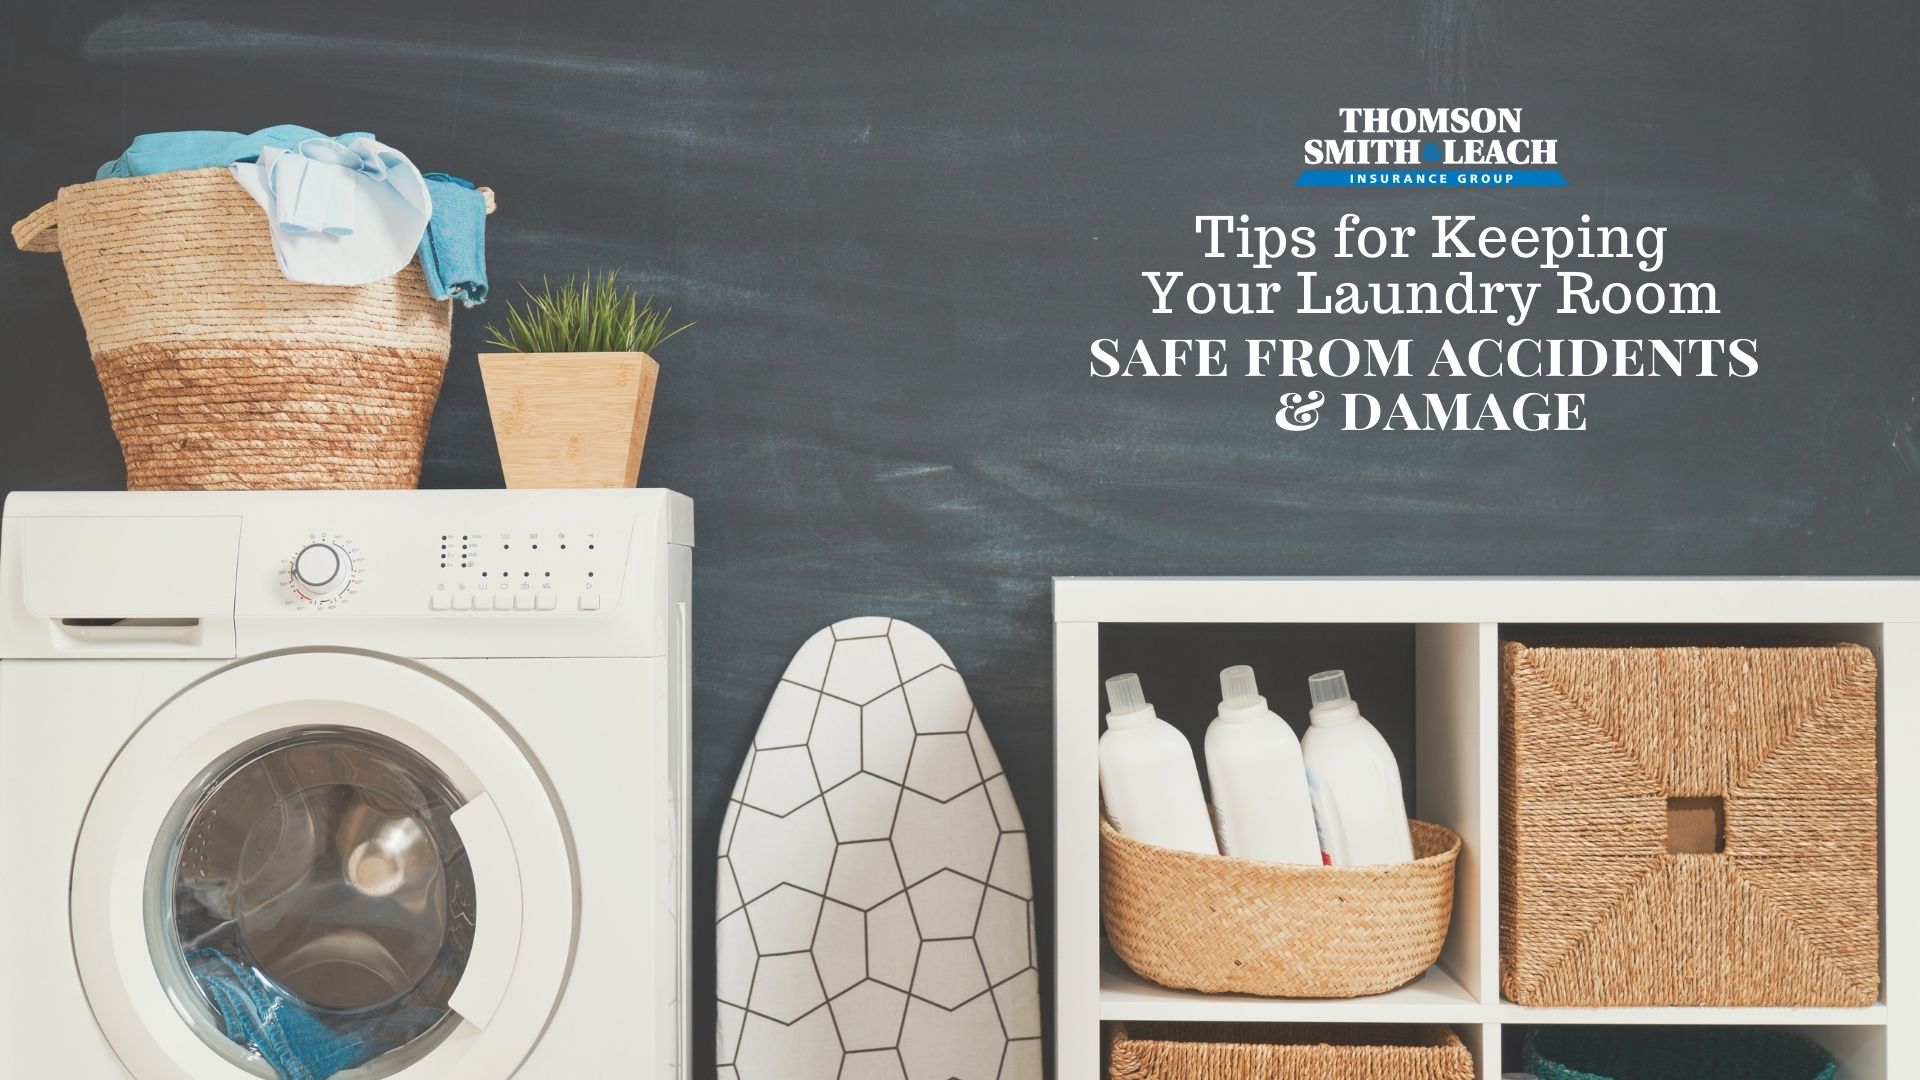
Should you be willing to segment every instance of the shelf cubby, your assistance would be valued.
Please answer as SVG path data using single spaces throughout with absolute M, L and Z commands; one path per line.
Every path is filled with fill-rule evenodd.
M 1906 981 L 1915 967 L 1909 935 L 1884 919 L 1920 898 L 1910 869 L 1885 855 L 1914 830 L 1911 791 L 1885 781 L 1917 758 L 1914 718 L 1920 698 L 1920 585 L 1909 579 L 1467 579 L 1111 578 L 1056 581 L 1056 790 L 1055 1077 L 1103 1076 L 1101 1030 L 1112 1021 L 1441 1023 L 1462 1031 L 1488 1080 L 1520 1065 L 1505 1049 L 1529 1026 L 1559 1024 L 1773 1024 L 1805 1032 L 1833 1052 L 1850 1080 L 1920 1075 L 1920 1050 L 1898 1033 L 1920 1019 Z M 1677 634 L 1729 643 L 1784 638 L 1854 641 L 1874 649 L 1879 667 L 1881 1001 L 1860 1008 L 1531 1008 L 1502 999 L 1499 987 L 1499 652 L 1501 639 L 1575 630 L 1601 632 L 1610 637 Z M 1438 964 L 1408 986 L 1370 998 L 1318 1000 L 1207 994 L 1164 988 L 1133 973 L 1106 948 L 1100 929 L 1097 748 L 1104 710 L 1101 679 L 1136 669 L 1161 714 L 1198 742 L 1213 711 L 1220 667 L 1252 663 L 1275 709 L 1300 728 L 1305 718 L 1305 675 L 1329 666 L 1348 669 L 1357 699 L 1399 755 L 1412 815 L 1449 826 L 1463 836 L 1452 925 Z
M 1835 1025 L 1786 1021 L 1777 1025 L 1783 1030 L 1795 1032 L 1816 1042 L 1835 1058 L 1838 1078 L 1889 1077 L 1901 1075 L 1888 1070 L 1890 1034 L 1884 1023 L 1847 1023 Z M 1507 1023 L 1498 1032 L 1499 1052 L 1507 1072 L 1519 1072 L 1525 1065 L 1523 1046 L 1528 1033 L 1537 1028 L 1565 1025 L 1592 1024 L 1591 1020 L 1561 1016 L 1545 1022 Z M 1719 1026 L 1719 1022 L 1710 1020 L 1650 1019 L 1643 1017 L 1628 1022 L 1633 1024 L 1670 1023 L 1687 1026 Z M 1752 1025 L 1761 1023 L 1752 1017 L 1744 1017 L 1725 1023 Z

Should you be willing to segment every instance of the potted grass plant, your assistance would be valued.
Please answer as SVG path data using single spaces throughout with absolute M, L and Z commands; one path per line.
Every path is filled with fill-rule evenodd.
M 481 353 L 478 358 L 507 488 L 631 487 L 636 485 L 660 366 L 651 354 L 692 323 L 670 328 L 671 309 L 659 310 L 619 280 L 616 271 L 553 285 L 544 281 L 540 293 L 524 288 L 525 302 L 509 305 L 504 324 L 486 326 L 487 341 L 501 351 Z

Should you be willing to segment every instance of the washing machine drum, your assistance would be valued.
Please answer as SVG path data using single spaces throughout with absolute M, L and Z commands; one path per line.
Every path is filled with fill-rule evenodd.
M 574 940 L 575 876 L 556 802 L 534 764 L 500 722 L 454 687 L 415 667 L 364 655 L 318 652 L 245 661 L 178 694 L 135 732 L 98 787 L 76 844 L 70 910 L 75 958 L 95 1019 L 134 1080 L 382 1080 L 504 1080 L 514 1074 L 542 1036 L 564 986 Z
M 450 820 L 461 801 L 448 779 L 424 758 L 396 742 L 364 731 L 321 731 L 279 737 L 219 768 L 185 812 L 165 894 L 172 896 L 173 938 L 205 1006 L 217 1016 L 225 1033 L 256 1053 L 273 1053 L 256 1011 L 296 1011 L 315 1022 L 306 1027 L 319 1042 L 304 1052 L 338 1061 L 377 1058 L 404 1047 L 422 1051 L 452 1014 L 447 1004 L 472 948 L 474 882 L 462 840 Z

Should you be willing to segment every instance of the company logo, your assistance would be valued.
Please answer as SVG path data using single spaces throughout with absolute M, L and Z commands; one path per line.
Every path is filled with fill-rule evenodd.
M 1566 180 L 1558 170 L 1557 140 L 1525 137 L 1522 132 L 1522 108 L 1418 108 L 1344 107 L 1337 110 L 1342 122 L 1342 137 L 1307 140 L 1304 146 L 1305 166 L 1295 186 L 1378 187 L 1566 186 Z

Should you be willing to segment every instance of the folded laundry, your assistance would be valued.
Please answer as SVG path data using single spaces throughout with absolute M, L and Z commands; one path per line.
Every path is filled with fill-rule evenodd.
M 401 153 L 366 136 L 345 144 L 321 136 L 303 140 L 290 150 L 271 146 L 261 149 L 258 163 L 236 162 L 230 166 L 234 176 L 268 215 L 273 248 L 282 271 L 289 280 L 331 285 L 357 285 L 386 278 L 402 270 L 422 247 L 432 209 L 428 186 L 415 166 Z
M 365 131 L 332 136 L 298 125 L 276 125 L 251 133 L 212 131 L 159 132 L 138 136 L 123 155 L 100 166 L 96 179 L 138 176 L 190 169 L 251 165 L 264 167 L 294 155 L 286 167 L 298 170 L 304 179 L 326 176 L 308 199 L 297 196 L 283 207 L 277 197 L 271 206 L 252 186 L 248 188 L 274 218 L 276 252 L 287 270 L 289 249 L 300 249 L 293 262 L 304 274 L 311 261 L 333 264 L 331 274 L 344 274 L 343 265 L 372 266 L 375 260 L 361 257 L 321 259 L 317 243 L 285 244 L 286 238 L 304 231 L 335 239 L 357 234 L 357 227 L 345 219 L 356 212 L 354 200 L 330 201 L 340 191 L 372 191 L 368 182 L 394 184 L 392 169 L 406 158 Z M 429 174 L 419 196 L 428 209 L 426 227 L 414 240 L 433 296 L 437 299 L 457 298 L 471 308 L 486 299 L 484 198 L 469 182 L 441 173 Z M 409 185 L 402 183 L 393 193 L 372 196 L 375 216 L 358 220 L 374 223 L 399 212 L 393 201 L 411 204 L 411 196 L 399 193 Z M 313 169 L 314 161 L 336 166 L 353 176 Z M 364 250 L 371 238 L 336 247 Z M 363 140 L 376 148 L 368 155 L 355 149 Z M 404 259 L 391 270 L 358 280 L 374 280 L 405 265 Z M 355 282 L 328 279 L 332 285 Z M 235 170 L 244 186 L 248 180 Z
M 258 973 L 215 948 L 201 948 L 186 956 L 196 980 L 217 1011 L 227 1038 L 257 1054 L 283 1080 L 326 1080 L 339 1072 L 356 1067 L 417 1037 L 440 1018 L 435 1010 L 413 1008 L 382 1018 L 378 1023 L 344 1031 L 335 1030 L 304 1008 L 300 1002 Z

